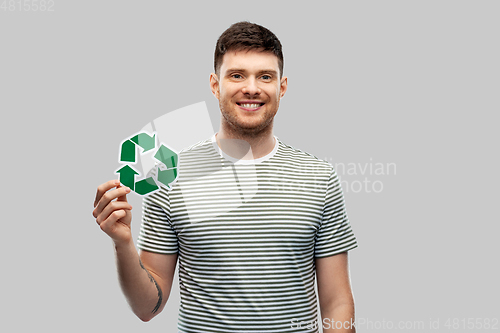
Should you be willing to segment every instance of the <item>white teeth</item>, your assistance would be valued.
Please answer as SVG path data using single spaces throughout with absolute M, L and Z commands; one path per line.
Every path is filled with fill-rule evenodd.
M 249 108 L 257 108 L 261 105 L 259 104 L 241 104 L 242 107 Z

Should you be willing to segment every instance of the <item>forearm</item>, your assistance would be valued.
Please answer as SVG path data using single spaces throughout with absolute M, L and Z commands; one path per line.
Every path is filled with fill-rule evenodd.
M 120 284 L 123 292 L 134 313 L 143 321 L 149 321 L 159 312 L 163 299 L 163 294 L 161 289 L 154 277 L 143 266 L 138 253 L 132 241 L 126 244 L 120 245 L 115 245 L 117 267 Z
M 344 333 L 354 333 L 356 332 L 354 323 L 355 319 L 354 310 L 355 312 L 354 303 L 352 302 L 345 302 L 331 307 L 330 309 L 325 309 L 325 311 L 321 311 L 322 313 L 322 318 L 323 332 L 325 333 L 329 332 Z

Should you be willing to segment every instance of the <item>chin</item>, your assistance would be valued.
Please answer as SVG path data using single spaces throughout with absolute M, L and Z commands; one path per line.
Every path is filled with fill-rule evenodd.
M 264 123 L 241 123 L 233 124 L 233 128 L 237 131 L 241 133 L 246 135 L 250 135 L 254 136 L 264 132 L 270 128 L 270 125 L 272 125 L 272 121 Z

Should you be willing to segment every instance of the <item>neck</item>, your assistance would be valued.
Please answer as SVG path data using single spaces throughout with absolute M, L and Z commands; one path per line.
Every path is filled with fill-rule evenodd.
M 221 125 L 220 130 L 216 136 L 216 140 L 219 147 L 223 152 L 232 157 L 245 160 L 256 159 L 263 157 L 270 153 L 275 148 L 275 142 L 271 124 L 261 131 L 257 133 L 248 132 L 248 133 L 239 131 L 237 132 L 227 126 Z

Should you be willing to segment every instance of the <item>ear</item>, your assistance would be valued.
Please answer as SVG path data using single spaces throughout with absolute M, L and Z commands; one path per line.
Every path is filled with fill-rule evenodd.
M 220 95 L 219 86 L 219 80 L 216 74 L 215 73 L 211 73 L 210 76 L 210 87 L 212 92 L 217 99 L 219 99 Z
M 283 97 L 287 89 L 287 77 L 282 77 L 280 85 L 280 100 Z

